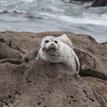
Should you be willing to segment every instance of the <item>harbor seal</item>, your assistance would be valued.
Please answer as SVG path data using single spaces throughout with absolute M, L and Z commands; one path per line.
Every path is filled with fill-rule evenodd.
M 62 35 L 58 37 L 51 36 L 47 36 L 42 39 L 40 47 L 38 54 L 36 58 L 36 60 L 43 59 L 41 60 L 47 61 L 53 63 L 62 63 L 66 64 L 70 67 L 71 67 L 73 71 L 79 72 L 80 66 L 79 60 L 77 56 L 70 45 L 68 45 L 64 42 L 64 38 L 66 38 L 65 41 L 68 40 L 67 37 L 68 36 Z

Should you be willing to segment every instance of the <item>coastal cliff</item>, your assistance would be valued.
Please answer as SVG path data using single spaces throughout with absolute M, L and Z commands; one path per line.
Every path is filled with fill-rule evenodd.
M 0 32 L 0 107 L 106 107 L 107 105 L 107 43 L 98 43 L 95 39 L 88 35 L 80 34 L 75 34 L 71 32 L 52 32 L 37 33 L 19 32 L 15 32 L 8 31 L 4 32 Z M 64 33 L 66 33 L 68 36 L 72 41 L 74 46 L 74 50 L 79 58 L 81 65 L 80 71 L 80 75 L 70 75 L 63 72 L 66 72 L 71 70 L 63 64 L 54 64 L 46 62 L 37 62 L 35 59 L 38 51 L 40 47 L 40 42 L 42 38 L 48 35 L 59 36 Z

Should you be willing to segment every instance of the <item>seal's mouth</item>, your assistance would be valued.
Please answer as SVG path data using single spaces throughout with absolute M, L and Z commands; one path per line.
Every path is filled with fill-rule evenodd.
M 50 46 L 50 48 L 49 46 L 47 50 L 46 50 L 49 55 L 54 56 L 56 55 L 57 48 L 54 46 Z
M 50 47 L 46 50 L 49 51 L 56 51 L 57 50 L 56 47 Z
M 54 46 L 55 47 L 51 46 L 47 48 L 43 48 L 43 51 L 47 53 L 48 55 L 52 56 L 56 56 L 57 54 L 57 48 Z
M 51 46 L 45 47 L 44 46 L 43 51 L 47 52 L 49 54 L 55 54 L 57 50 L 57 47 L 54 45 L 49 45 Z

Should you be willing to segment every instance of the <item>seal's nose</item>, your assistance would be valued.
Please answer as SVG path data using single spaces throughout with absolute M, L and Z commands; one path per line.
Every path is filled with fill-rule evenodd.
M 54 43 L 51 43 L 51 46 L 54 46 Z

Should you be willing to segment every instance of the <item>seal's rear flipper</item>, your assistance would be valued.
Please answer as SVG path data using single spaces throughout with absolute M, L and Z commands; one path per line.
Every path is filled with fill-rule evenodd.
M 66 34 L 63 34 L 57 38 L 59 39 L 63 42 L 70 46 L 71 48 L 73 46 L 72 42 L 68 37 Z

